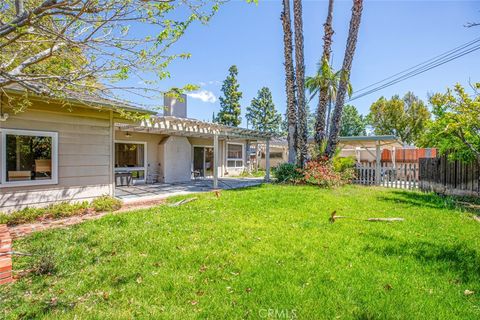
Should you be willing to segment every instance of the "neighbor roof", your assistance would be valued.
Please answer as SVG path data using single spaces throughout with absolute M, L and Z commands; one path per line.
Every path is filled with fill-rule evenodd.
M 389 145 L 393 145 L 401 147 L 403 144 L 396 136 L 392 135 L 377 135 L 375 136 L 351 136 L 339 137 L 339 143 L 344 146 L 348 146 L 357 147 L 359 146 L 364 147 L 371 147 L 373 148 L 378 145 L 382 146 Z

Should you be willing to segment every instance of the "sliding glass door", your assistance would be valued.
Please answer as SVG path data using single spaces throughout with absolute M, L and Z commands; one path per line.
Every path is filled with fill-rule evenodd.
M 125 172 L 130 173 L 134 182 L 145 182 L 146 170 L 146 142 L 128 142 L 116 141 L 115 144 L 115 172 L 120 173 Z
M 213 158 L 214 151 L 213 153 L 213 147 L 195 146 L 193 149 L 193 170 L 198 173 L 202 177 L 213 177 L 214 156 Z

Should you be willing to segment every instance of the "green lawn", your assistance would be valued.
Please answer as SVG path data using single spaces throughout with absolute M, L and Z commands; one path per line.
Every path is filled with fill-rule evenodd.
M 480 223 L 473 220 L 471 214 L 448 208 L 448 202 L 436 196 L 405 191 L 349 186 L 333 190 L 323 190 L 313 187 L 267 185 L 243 190 L 224 191 L 218 200 L 213 194 L 201 194 L 198 201 L 176 208 L 163 206 L 105 217 L 67 229 L 37 233 L 14 244 L 16 251 L 53 255 L 55 270 L 51 275 L 29 275 L 9 287 L 0 287 L 1 318 L 104 319 L 159 318 L 172 319 L 239 319 L 243 318 L 358 319 L 480 319 Z M 378 217 L 405 217 L 405 222 L 389 223 L 376 223 L 347 219 L 330 224 L 327 217 L 334 209 L 341 215 L 359 218 Z M 38 264 L 39 256 L 29 257 L 15 257 L 14 269 L 29 269 Z M 465 290 L 475 291 L 470 295 L 464 295 Z

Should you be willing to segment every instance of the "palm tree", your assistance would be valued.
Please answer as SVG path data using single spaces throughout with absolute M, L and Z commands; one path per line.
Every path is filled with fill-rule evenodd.
M 322 144 L 326 136 L 329 132 L 331 110 L 333 101 L 336 99 L 338 86 L 342 76 L 342 72 L 340 71 L 335 72 L 328 63 L 327 60 L 323 60 L 323 62 L 318 64 L 318 70 L 315 76 L 306 77 L 305 84 L 306 89 L 308 89 L 310 93 L 310 101 L 317 95 L 319 95 L 319 110 L 321 102 L 326 101 L 325 105 L 328 105 L 327 111 L 323 113 L 322 130 L 323 138 L 319 140 L 315 136 L 315 140 L 318 145 Z M 346 79 L 347 85 L 347 93 L 350 97 L 352 93 L 352 87 L 348 79 Z M 325 119 L 325 114 L 326 112 L 326 122 Z
M 283 10 L 281 15 L 284 37 L 285 78 L 287 101 L 287 115 L 288 131 L 287 138 L 289 154 L 288 155 L 288 163 L 295 163 L 296 159 L 296 154 L 297 144 L 296 140 L 297 132 L 297 113 L 295 93 L 295 79 L 293 61 L 293 50 L 292 35 L 290 13 L 290 0 L 283 0 Z
M 350 76 L 351 68 L 355 51 L 361 19 L 361 17 L 363 6 L 363 0 L 353 0 L 352 14 L 350 22 L 349 32 L 347 42 L 341 73 L 342 73 L 337 92 L 335 108 L 332 119 L 332 128 L 329 134 L 329 138 L 325 153 L 327 157 L 331 158 L 334 154 L 338 141 L 338 137 L 340 129 L 342 112 L 348 87 L 348 83 Z
M 320 86 L 319 89 L 320 90 L 316 116 L 315 127 L 315 141 L 318 146 L 322 145 L 325 139 L 326 135 L 325 124 L 329 125 L 329 121 L 325 122 L 325 115 L 327 107 L 327 103 L 329 102 L 329 97 L 328 92 L 332 89 L 327 86 Z M 333 8 L 334 0 L 329 0 L 328 12 L 325 24 L 324 25 L 324 35 L 323 39 L 324 41 L 323 52 L 321 60 L 321 65 L 319 68 L 327 67 L 330 60 L 331 52 L 332 39 L 334 32 L 332 27 L 333 13 Z
M 307 114 L 305 96 L 305 75 L 304 52 L 304 47 L 302 9 L 302 0 L 293 0 L 294 23 L 295 35 L 295 58 L 297 94 L 297 112 L 298 116 L 297 139 L 297 146 L 299 154 L 298 157 L 298 165 L 302 168 L 306 160 L 308 151 L 307 146 L 308 133 L 307 130 Z

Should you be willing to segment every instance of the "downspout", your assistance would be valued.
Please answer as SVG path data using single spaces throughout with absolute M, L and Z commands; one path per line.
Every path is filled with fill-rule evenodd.
M 110 110 L 109 118 L 110 126 L 110 155 L 109 174 L 109 178 L 110 184 L 109 182 L 110 188 L 109 186 L 111 196 L 115 196 L 114 165 L 114 137 L 115 133 L 113 117 L 113 110 Z

